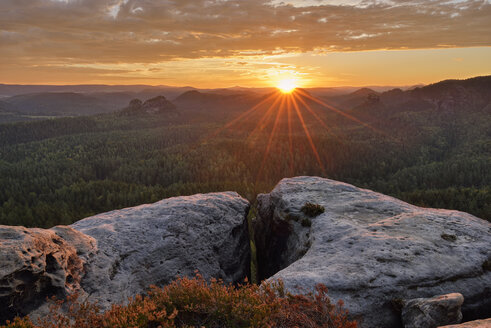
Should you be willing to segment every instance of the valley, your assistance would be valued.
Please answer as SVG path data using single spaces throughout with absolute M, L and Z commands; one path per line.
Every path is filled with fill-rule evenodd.
M 346 106 L 339 109 L 357 120 L 350 119 L 313 101 L 307 89 L 302 99 L 314 112 L 304 110 L 303 118 L 319 156 L 314 153 L 300 121 L 272 112 L 267 115 L 268 105 L 235 122 L 233 126 L 226 126 L 272 94 L 239 90 L 234 92 L 214 91 L 186 91 L 174 98 L 164 99 L 176 109 L 153 113 L 146 112 L 124 113 L 128 103 L 111 113 L 4 124 L 0 126 L 0 224 L 49 227 L 59 224 L 70 224 L 81 218 L 110 210 L 156 201 L 163 198 L 204 192 L 234 190 L 252 202 L 257 194 L 269 191 L 281 178 L 302 175 L 324 176 L 387 194 L 420 206 L 463 210 L 487 220 L 491 220 L 491 179 L 489 134 L 491 121 L 490 98 L 491 76 L 459 81 L 447 81 L 424 87 L 404 91 L 399 89 L 383 92 L 357 92 L 345 94 L 342 99 Z M 329 98 L 312 96 L 329 104 Z M 339 104 L 338 96 L 331 102 Z

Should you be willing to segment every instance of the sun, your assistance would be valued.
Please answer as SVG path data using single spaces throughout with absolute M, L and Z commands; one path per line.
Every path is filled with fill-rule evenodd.
M 277 88 L 282 92 L 285 93 L 290 93 L 294 91 L 297 87 L 296 82 L 294 79 L 285 79 L 278 82 Z

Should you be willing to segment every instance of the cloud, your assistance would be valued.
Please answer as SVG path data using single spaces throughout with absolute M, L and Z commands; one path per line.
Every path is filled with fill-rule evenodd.
M 389 49 L 415 49 L 451 47 L 491 46 L 491 2 L 487 0 L 411 0 L 357 0 L 347 1 L 329 0 L 281 1 L 259 0 L 0 0 L 0 69 L 9 65 L 26 66 L 33 65 L 51 67 L 61 65 L 65 67 L 98 64 L 123 66 L 135 63 L 149 65 L 184 59 L 239 58 L 242 64 L 249 57 L 311 52 L 320 53 L 326 52 Z
M 488 1 L 451 2 L 447 1 L 410 1 L 394 0 L 389 3 L 375 2 L 369 5 L 365 1 L 362 6 L 340 6 L 324 4 L 308 7 L 296 7 L 290 4 L 273 6 L 269 1 L 249 0 L 163 0 L 159 1 L 139 0 L 68 0 L 64 1 L 42 0 L 4 0 L 0 3 L 1 41 L 18 54 L 74 58 L 91 61 L 96 57 L 103 61 L 131 61 L 138 62 L 177 58 L 191 58 L 211 56 L 228 56 L 247 51 L 261 51 L 271 53 L 279 49 L 303 52 L 315 49 L 342 50 L 359 50 L 436 47 L 440 44 L 451 44 L 462 47 L 469 46 L 490 45 L 491 7 Z M 17 35 L 13 45 L 11 34 Z

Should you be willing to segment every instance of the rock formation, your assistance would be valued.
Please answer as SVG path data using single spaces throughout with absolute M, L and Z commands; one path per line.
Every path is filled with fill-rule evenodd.
M 410 300 L 405 303 L 402 312 L 402 319 L 405 328 L 435 328 L 442 325 L 455 324 L 460 323 L 462 319 L 461 306 L 465 300 L 462 294 L 456 293 L 442 295 L 429 298 L 419 298 Z
M 163 96 L 158 96 L 153 98 L 149 99 L 144 102 L 138 99 L 131 100 L 128 106 L 122 110 L 122 114 L 128 114 L 128 115 L 141 113 L 150 114 L 155 114 L 169 112 L 173 112 L 176 110 L 176 106 L 168 100 Z
M 342 299 L 354 317 L 361 320 L 361 327 L 370 328 L 402 327 L 401 312 L 407 327 L 459 322 L 461 303 L 464 319 L 491 316 L 491 224 L 464 212 L 420 208 L 387 196 L 339 182 L 315 177 L 297 177 L 282 180 L 271 193 L 258 195 L 258 216 L 254 224 L 258 260 L 259 278 L 282 279 L 287 289 L 294 292 L 311 292 L 318 282 L 326 285 L 333 300 Z M 0 226 L 0 323 L 17 315 L 44 313 L 47 296 L 63 297 L 76 291 L 83 297 L 106 308 L 111 304 L 125 302 L 127 298 L 145 292 L 151 284 L 164 285 L 179 276 L 193 276 L 196 269 L 206 278 L 216 277 L 232 283 L 242 281 L 249 272 L 250 254 L 247 215 L 249 203 L 234 192 L 222 192 L 165 199 L 156 203 L 104 213 L 81 220 L 68 227 L 60 226 L 48 229 Z M 430 299 L 421 299 L 444 293 L 461 293 Z
M 361 327 L 403 327 L 396 306 L 405 300 L 455 292 L 463 294 L 465 299 L 462 309 L 465 319 L 491 316 L 491 274 L 489 270 L 491 255 L 491 224 L 469 214 L 456 211 L 420 208 L 378 193 L 331 180 L 313 177 L 297 177 L 282 180 L 271 193 L 258 195 L 258 217 L 255 223 L 255 234 L 260 278 L 282 279 L 288 290 L 310 292 L 318 282 L 324 284 L 329 288 L 329 295 L 335 300 L 342 299 L 353 316 L 362 320 Z M 326 211 L 315 217 L 308 217 L 300 210 L 308 202 L 323 206 Z
M 29 229 L 22 227 L 0 226 L 0 319 L 0 324 L 16 315 L 35 314 L 45 311 L 46 297 L 55 296 L 62 297 L 77 290 L 85 298 L 106 308 L 111 304 L 125 302 L 128 297 L 147 292 L 149 285 L 164 285 L 179 276 L 194 276 L 197 269 L 205 278 L 220 278 L 227 282 L 240 282 L 249 274 L 250 254 L 248 230 L 246 215 L 250 204 L 235 192 L 222 192 L 165 199 L 156 203 L 118 210 L 90 217 L 77 222 L 70 227 L 57 226 L 51 229 Z

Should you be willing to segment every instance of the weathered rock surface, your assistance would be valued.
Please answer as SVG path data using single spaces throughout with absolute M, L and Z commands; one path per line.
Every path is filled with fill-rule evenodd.
M 491 328 L 491 318 L 483 320 L 477 320 L 464 323 L 455 325 L 450 325 L 438 327 L 441 328 Z
M 403 327 L 396 305 L 404 300 L 456 292 L 463 294 L 465 299 L 462 309 L 465 319 L 491 316 L 491 273 L 488 264 L 491 258 L 491 224 L 469 214 L 456 211 L 421 208 L 378 193 L 331 180 L 313 177 L 297 177 L 282 180 L 271 193 L 258 196 L 258 217 L 255 224 L 255 235 L 258 258 L 259 274 L 261 278 L 282 279 L 289 290 L 309 292 L 320 282 L 329 288 L 329 294 L 334 300 L 343 299 L 353 317 L 363 319 L 361 327 Z M 300 210 L 306 202 L 316 203 L 325 207 L 325 212 L 314 218 L 307 218 Z
M 69 227 L 58 226 L 49 230 L 43 229 L 29 229 L 21 227 L 0 226 L 0 323 L 17 315 L 26 315 L 44 303 L 47 297 L 55 296 L 62 297 L 70 293 L 80 290 L 81 277 L 85 274 L 84 266 L 96 250 L 96 243 L 94 239 Z
M 220 278 L 227 282 L 241 282 L 249 272 L 250 256 L 248 229 L 246 215 L 250 204 L 234 192 L 222 192 L 165 199 L 156 203 L 118 210 L 90 217 L 77 222 L 70 227 L 60 226 L 49 229 L 29 229 L 22 227 L 0 226 L 0 324 L 15 315 L 42 314 L 46 309 L 46 295 L 62 297 L 77 290 L 81 296 L 106 308 L 112 303 L 126 302 L 128 297 L 147 292 L 149 285 L 164 285 L 179 276 L 194 276 L 197 269 L 205 278 Z
M 89 295 L 89 300 L 96 301 L 104 307 L 117 302 L 124 302 L 129 297 L 147 291 L 150 284 L 165 285 L 178 276 L 194 276 L 197 269 L 205 278 L 220 278 L 227 282 L 241 282 L 249 272 L 250 254 L 248 231 L 246 216 L 250 204 L 234 192 L 223 192 L 171 198 L 162 200 L 157 203 L 108 212 L 81 220 L 71 226 L 75 229 L 97 240 L 98 253 L 88 264 L 87 273 L 82 282 L 82 286 Z
M 419 298 L 410 300 L 405 303 L 402 312 L 402 319 L 405 328 L 436 328 L 441 325 L 456 324 L 460 323 L 462 319 L 461 306 L 464 301 L 463 295 L 459 293 L 453 293 L 429 298 Z

